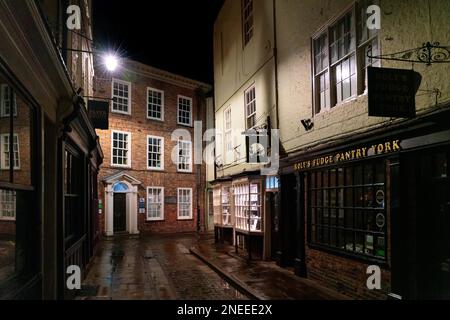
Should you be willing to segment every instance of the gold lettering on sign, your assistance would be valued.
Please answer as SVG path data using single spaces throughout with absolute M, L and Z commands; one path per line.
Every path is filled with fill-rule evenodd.
M 393 141 L 388 141 L 383 143 L 372 145 L 371 148 L 365 147 L 354 149 L 349 150 L 331 155 L 319 157 L 311 160 L 304 161 L 294 164 L 294 169 L 298 171 L 319 167 L 331 165 L 337 163 L 356 160 L 364 159 L 369 157 L 369 149 L 374 151 L 372 155 L 378 155 L 387 154 L 395 152 L 401 151 L 400 140 L 395 140 Z

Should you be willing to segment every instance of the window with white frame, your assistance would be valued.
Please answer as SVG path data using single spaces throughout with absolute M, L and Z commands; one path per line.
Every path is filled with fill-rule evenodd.
M 252 38 L 253 36 L 254 25 L 253 10 L 253 0 L 242 0 L 242 8 L 243 30 L 243 34 L 244 46 L 248 44 Z
M 380 54 L 377 30 L 368 30 L 366 23 L 368 17 L 367 10 L 370 3 L 366 0 L 361 0 L 346 13 L 313 39 L 314 73 L 314 96 L 315 114 L 328 110 L 338 104 L 363 93 L 366 89 L 366 69 L 370 66 L 380 67 L 380 61 L 366 55 L 376 56 Z M 376 4 L 378 1 L 371 1 L 370 4 Z
M 112 111 L 118 113 L 130 114 L 130 105 L 131 99 L 130 95 L 131 95 L 130 87 L 131 87 L 130 83 L 118 80 L 113 80 L 113 90 L 112 94 L 113 102 Z
M 163 170 L 164 168 L 164 138 L 155 136 L 149 136 L 147 137 L 148 149 L 148 160 L 147 158 L 148 163 L 147 165 L 149 170 Z
M 10 169 L 10 135 L 8 134 L 2 134 L 0 135 L 1 145 L 1 169 L 8 170 Z M 19 170 L 20 168 L 20 158 L 19 143 L 19 139 L 17 134 L 13 134 L 13 152 L 14 170 Z
M 12 108 L 13 112 L 13 116 L 17 116 L 17 110 L 15 94 L 10 86 L 6 85 L 7 84 L 2 84 L 0 87 L 0 117 L 9 117 Z
M 131 134 L 126 132 L 114 131 L 112 133 L 112 165 L 117 166 L 129 167 L 131 164 L 131 157 L 130 146 Z
M 245 93 L 245 105 L 246 119 L 246 123 L 247 129 L 249 129 L 253 128 L 256 124 L 256 95 L 255 86 L 250 87 Z
M 151 88 L 147 88 L 147 118 L 150 119 L 157 120 L 161 120 L 161 122 L 164 118 L 164 93 L 163 91 Z
M 230 152 L 233 150 L 232 137 L 232 132 L 231 113 L 231 107 L 230 107 L 225 110 L 224 114 L 224 118 L 225 124 L 224 122 L 225 133 L 224 138 L 225 136 L 225 144 L 226 152 Z
M 192 125 L 192 99 L 187 97 L 182 96 L 178 96 L 178 124 L 190 126 Z
M 157 221 L 164 220 L 164 188 L 158 187 L 149 187 L 147 190 L 147 221 Z
M 192 172 L 192 142 L 190 141 L 179 140 L 178 143 L 178 171 L 181 172 Z
M 5 190 L 0 190 L 0 220 L 15 220 L 16 216 L 16 193 L 15 191 Z
M 188 219 L 192 219 L 192 189 L 190 188 L 179 188 L 178 191 L 178 218 L 179 220 Z

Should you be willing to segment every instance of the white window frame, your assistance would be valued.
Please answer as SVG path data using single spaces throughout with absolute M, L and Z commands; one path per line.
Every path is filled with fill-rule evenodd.
M 132 155 L 131 153 L 132 151 L 131 138 L 132 140 L 131 133 L 129 132 L 115 130 L 112 130 L 111 135 L 111 167 L 126 168 L 131 168 Z M 128 164 L 126 165 L 114 164 L 113 159 L 114 157 L 113 152 L 114 146 L 113 148 L 114 142 L 114 133 L 121 134 L 126 134 L 127 136 L 127 144 L 128 148 L 127 159 Z
M 192 173 L 193 171 L 193 159 L 192 141 L 184 140 L 178 140 L 177 145 L 177 158 L 178 156 L 177 163 L 177 171 L 183 173 Z M 180 158 L 180 145 L 181 143 L 185 143 L 189 144 L 189 160 L 188 165 L 189 163 L 189 169 L 180 169 L 180 163 L 181 165 Z
M 247 130 L 249 130 L 253 128 L 257 125 L 257 117 L 256 119 L 257 113 L 257 105 L 256 88 L 255 84 L 253 84 L 244 92 L 245 112 L 245 125 Z M 247 100 L 247 94 L 253 90 L 254 92 L 254 99 L 250 101 Z M 251 117 L 255 117 L 255 122 L 253 126 L 251 127 L 248 126 L 248 121 Z M 248 112 L 248 108 L 253 102 L 254 104 L 255 109 L 253 113 L 249 114 Z
M 111 104 L 111 112 L 114 113 L 127 115 L 131 115 L 131 104 L 132 94 L 131 89 L 132 91 L 132 86 L 131 82 L 129 82 L 113 78 L 111 84 L 111 95 L 112 99 Z M 122 98 L 124 97 L 115 96 L 114 93 L 114 84 L 116 83 L 120 83 L 120 84 L 128 86 L 128 112 L 126 112 L 119 110 L 115 110 L 114 107 L 114 98 Z
M 152 120 L 160 121 L 164 121 L 164 116 L 165 98 L 165 92 L 162 90 L 157 89 L 155 88 L 147 87 L 147 119 Z M 149 116 L 149 109 L 150 105 L 149 100 L 150 92 L 154 92 L 162 94 L 161 95 L 161 116 L 160 118 L 152 117 Z
M 10 116 L 10 114 L 5 112 L 5 108 L 4 104 L 5 104 L 4 96 L 4 92 L 5 88 L 9 88 L 10 99 L 9 103 L 11 104 L 10 109 L 10 111 L 12 107 L 13 111 L 13 116 L 17 118 L 17 103 L 15 93 L 11 87 L 7 84 L 2 84 L 0 87 L 0 116 L 1 118 L 5 118 Z M 12 102 L 11 100 L 12 97 Z
M 146 220 L 149 221 L 163 221 L 165 220 L 164 207 L 164 187 L 149 186 L 148 188 L 147 186 L 147 205 Z M 161 191 L 161 213 L 159 217 L 149 217 L 149 210 L 150 206 L 149 195 L 149 191 L 151 190 L 157 190 Z
M 180 125 L 185 126 L 192 127 L 193 123 L 193 99 L 189 97 L 181 95 L 178 95 L 177 98 L 177 124 Z M 180 122 L 180 99 L 185 99 L 189 101 L 190 101 L 190 109 L 189 124 L 184 123 Z
M 148 170 L 163 171 L 164 169 L 164 155 L 165 151 L 164 146 L 164 137 L 149 135 L 147 135 L 147 168 Z M 149 154 L 149 139 L 159 139 L 161 142 L 161 167 L 153 167 L 149 166 L 149 159 L 150 161 Z
M 16 208 L 17 198 L 17 194 L 15 191 L 7 190 L 0 190 L 0 221 L 14 221 L 16 220 L 17 206 Z M 13 205 L 14 206 L 13 213 L 14 216 L 12 217 L 3 215 L 3 194 L 8 192 L 12 193 L 14 198 Z
M 8 137 L 8 146 L 10 143 L 10 134 L 8 133 L 6 134 L 0 134 L 0 156 L 1 160 L 0 167 L 3 170 L 9 170 L 10 166 L 8 165 L 7 167 L 6 162 L 6 157 L 4 156 L 5 150 L 4 143 L 4 137 Z M 17 158 L 18 166 L 15 166 L 16 159 L 13 155 L 14 166 L 13 170 L 20 170 L 21 166 L 20 159 L 20 140 L 18 134 L 13 134 L 13 144 L 15 139 L 17 139 Z M 8 154 L 10 150 L 5 151 L 8 152 Z
M 191 188 L 178 188 L 177 191 L 177 219 L 180 220 L 192 220 L 193 218 L 193 202 L 192 204 L 193 196 L 193 189 Z M 188 216 L 180 216 L 180 192 L 183 191 L 189 191 L 190 193 L 190 215 Z

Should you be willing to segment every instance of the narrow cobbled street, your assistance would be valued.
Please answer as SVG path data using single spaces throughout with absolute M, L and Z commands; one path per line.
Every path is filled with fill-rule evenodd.
M 189 248 L 196 243 L 196 237 L 191 235 L 175 236 L 135 237 L 125 236 L 103 241 L 98 250 L 84 283 L 80 299 L 111 300 L 168 300 L 172 299 L 183 300 L 225 300 L 248 299 L 232 287 L 213 271 L 189 252 Z

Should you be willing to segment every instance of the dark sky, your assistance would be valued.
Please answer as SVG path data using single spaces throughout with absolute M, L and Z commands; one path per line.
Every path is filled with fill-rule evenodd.
M 223 0 L 103 0 L 93 0 L 95 42 L 98 49 L 119 50 L 122 55 L 149 65 L 205 82 L 212 83 L 213 77 L 212 59 L 213 25 Z

